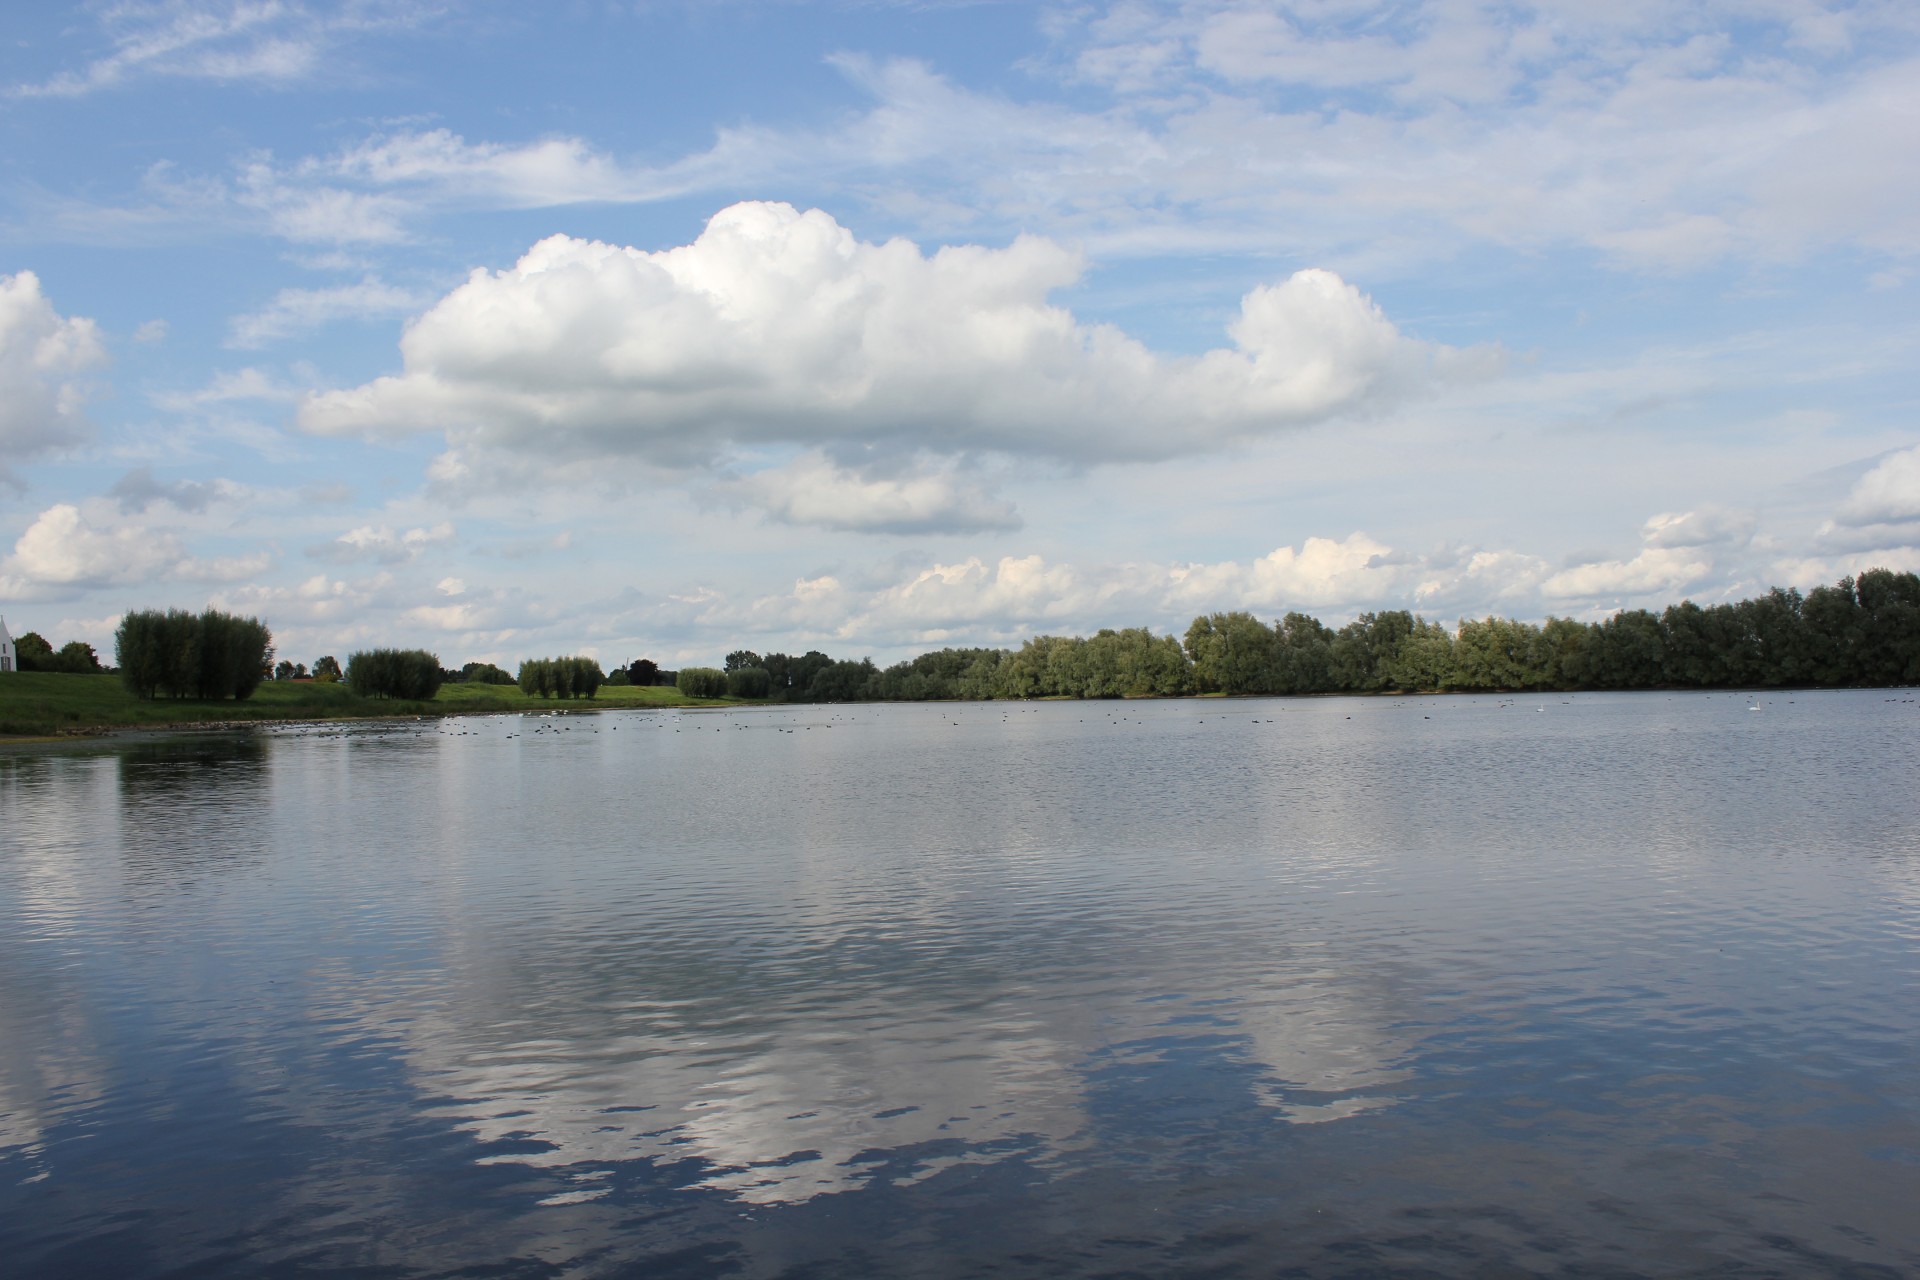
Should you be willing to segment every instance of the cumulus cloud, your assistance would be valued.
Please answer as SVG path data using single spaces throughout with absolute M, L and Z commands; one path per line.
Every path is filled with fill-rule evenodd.
M 358 283 L 317 289 L 282 288 L 263 309 L 236 318 L 232 323 L 228 345 L 237 348 L 260 348 L 292 336 L 306 334 L 336 321 L 389 315 L 417 307 L 422 301 L 416 294 L 369 276 Z
M 1247 294 L 1229 331 L 1233 344 L 1195 357 L 1160 356 L 1112 326 L 1083 324 L 1047 297 L 1082 274 L 1080 255 L 1047 240 L 1023 236 L 1005 249 L 955 245 L 927 255 L 906 240 L 864 244 L 824 212 L 747 202 L 719 212 L 693 244 L 655 253 L 556 235 L 539 243 L 508 271 L 478 272 L 410 325 L 401 344 L 405 372 L 354 388 L 312 395 L 301 406 L 299 423 L 316 434 L 373 434 L 443 429 L 453 446 L 513 450 L 560 458 L 630 454 L 700 463 L 737 444 L 892 445 L 948 456 L 990 451 L 1088 462 L 1168 458 L 1381 407 L 1447 377 L 1486 370 L 1491 358 L 1407 339 L 1364 294 L 1328 271 L 1309 270 Z
M 385 564 L 398 564 L 410 562 L 428 549 L 446 546 L 454 542 L 456 531 L 451 523 L 443 522 L 431 527 L 419 527 L 397 531 L 388 525 L 368 525 L 352 529 L 332 541 L 307 548 L 307 554 L 311 557 L 339 562 L 370 561 Z
M 1871 553 L 1876 563 L 1892 566 L 1909 564 L 1920 551 L 1920 446 L 1887 454 L 1855 482 L 1832 516 L 1817 529 L 1811 545 L 1816 557 L 1782 562 L 1803 576 L 1813 567 L 1849 563 L 1853 556 Z
M 1743 544 L 1751 540 L 1757 523 L 1750 513 L 1728 511 L 1715 508 L 1703 508 L 1681 513 L 1663 513 L 1650 518 L 1643 527 L 1643 542 L 1648 547 L 1662 549 L 1693 548 L 1729 544 Z
M 1549 599 L 1590 601 L 1678 592 L 1704 578 L 1712 570 L 1712 562 L 1692 547 L 1672 548 L 1648 546 L 1631 559 L 1602 561 L 1575 566 L 1551 575 L 1540 588 Z
M 1637 600 L 1667 603 L 1706 581 L 1716 568 L 1716 556 L 1741 553 L 1753 543 L 1757 523 L 1752 514 L 1710 507 L 1682 512 L 1658 514 L 1648 519 L 1641 528 L 1642 549 L 1628 558 L 1589 557 L 1542 576 L 1538 584 L 1539 595 L 1548 602 L 1614 606 Z
M 1920 521 L 1920 446 L 1889 455 L 1858 480 L 1836 513 L 1836 520 L 1846 526 L 1889 525 Z
M 858 589 L 833 574 L 799 580 L 791 590 L 735 607 L 717 593 L 694 593 L 665 607 L 686 626 L 857 641 L 864 645 L 896 649 L 948 643 L 1015 643 L 1037 633 L 1086 633 L 1100 627 L 1146 625 L 1179 631 L 1195 614 L 1243 608 L 1271 618 L 1296 609 L 1335 621 L 1366 609 L 1409 608 L 1447 618 L 1496 609 L 1528 616 L 1535 613 L 1547 567 L 1538 557 L 1498 550 L 1440 551 L 1424 555 L 1395 549 L 1360 531 L 1343 538 L 1311 537 L 1252 559 L 1206 563 L 1081 565 L 1049 561 L 1041 555 L 972 557 L 910 569 L 898 578 Z
M 72 504 L 58 504 L 41 513 L 16 542 L 13 553 L 0 563 L 0 594 L 36 598 L 99 587 L 132 585 L 165 578 L 201 581 L 240 581 L 265 571 L 273 561 L 269 552 L 231 558 L 197 559 L 188 554 L 176 533 L 138 525 L 99 528 Z
M 85 373 L 105 363 L 106 357 L 93 320 L 58 315 L 32 272 L 0 277 L 0 477 L 6 476 L 5 464 L 79 442 L 88 429 L 80 410 L 88 394 Z
M 1022 523 L 1014 506 L 950 467 L 911 467 L 901 472 L 844 467 L 815 451 L 782 466 L 769 468 L 719 486 L 722 495 L 760 509 L 781 522 L 844 531 L 908 534 L 953 534 L 1018 529 Z

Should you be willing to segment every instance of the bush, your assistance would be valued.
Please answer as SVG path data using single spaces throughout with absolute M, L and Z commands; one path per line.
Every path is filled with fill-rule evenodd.
M 766 669 L 758 666 L 748 666 L 734 669 L 726 673 L 727 692 L 732 697 L 755 699 L 768 697 L 771 687 L 771 675 Z
M 434 697 L 442 682 L 442 671 L 437 655 L 423 650 L 376 649 L 350 654 L 345 671 L 345 681 L 355 694 L 365 697 L 396 698 L 412 700 L 426 700 Z
M 699 698 L 717 698 L 726 696 L 728 689 L 728 681 L 726 672 L 713 668 L 691 667 L 678 671 L 676 679 L 676 688 L 685 696 Z
M 272 653 L 271 632 L 258 618 L 240 617 L 209 609 L 197 616 L 181 610 L 129 612 L 116 633 L 116 658 L 125 686 L 138 697 L 149 700 L 162 693 L 175 698 L 195 697 L 206 700 L 247 699 L 269 672 Z
M 461 682 L 506 686 L 515 684 L 515 677 L 494 664 L 482 662 L 469 662 L 462 667 L 459 678 Z

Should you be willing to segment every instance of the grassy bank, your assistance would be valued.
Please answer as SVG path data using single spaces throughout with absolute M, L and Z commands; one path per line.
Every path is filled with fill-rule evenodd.
M 129 694 L 116 676 L 27 672 L 0 674 L 0 737 L 42 737 L 128 727 L 159 727 L 256 721 L 296 721 L 426 714 L 461 714 L 620 707 L 735 706 L 734 700 L 690 700 L 671 687 L 603 686 L 594 700 L 544 700 L 524 694 L 515 686 L 447 684 L 432 701 L 412 702 L 357 697 L 342 684 L 267 682 L 247 701 L 198 702 L 163 699 L 142 702 Z

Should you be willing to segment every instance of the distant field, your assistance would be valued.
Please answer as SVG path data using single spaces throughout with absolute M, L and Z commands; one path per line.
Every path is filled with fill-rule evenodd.
M 0 673 L 0 737 L 44 737 L 115 727 L 149 727 L 251 721 L 283 721 L 427 714 L 457 714 L 563 708 L 740 705 L 734 699 L 690 700 L 671 687 L 602 686 L 595 700 L 545 700 L 522 693 L 517 686 L 447 684 L 433 701 L 411 702 L 357 697 L 342 684 L 265 682 L 248 701 L 203 702 L 160 699 L 143 703 L 125 690 L 117 676 L 36 673 Z

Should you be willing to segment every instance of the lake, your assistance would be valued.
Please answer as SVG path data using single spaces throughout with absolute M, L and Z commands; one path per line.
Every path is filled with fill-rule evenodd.
M 860 706 L 480 718 L 148 738 L 0 754 L 0 1253 L 8 1276 L 636 1276 L 1903 1275 L 1920 1271 L 1920 704 L 1913 689 L 1876 691 Z

